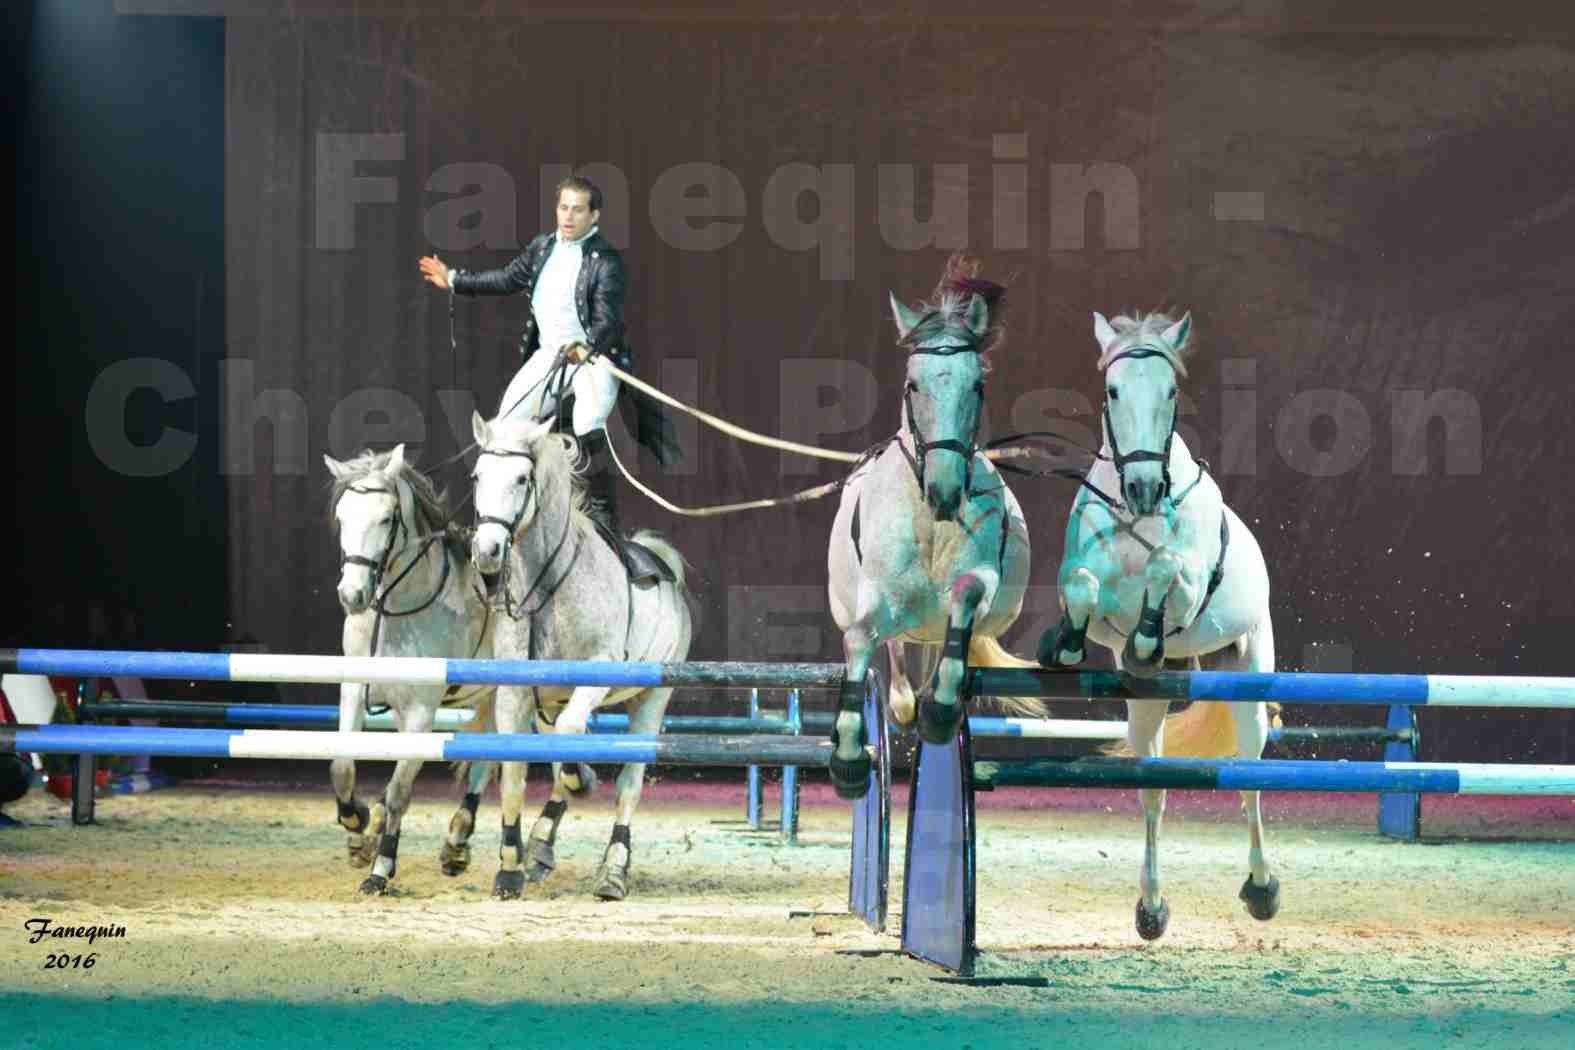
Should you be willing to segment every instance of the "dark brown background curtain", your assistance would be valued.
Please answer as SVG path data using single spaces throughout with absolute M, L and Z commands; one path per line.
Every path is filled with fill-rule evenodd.
M 1573 569 L 1569 392 L 1575 309 L 1575 64 L 1560 26 L 1506 27 L 1505 38 L 1429 4 L 1425 21 L 1365 28 L 1324 4 L 1329 21 L 1208 24 L 1207 9 L 1178 4 L 1175 18 L 775 19 L 739 14 L 617 21 L 448 17 L 230 17 L 227 28 L 227 300 L 232 612 L 236 627 L 277 651 L 337 651 L 336 545 L 325 518 L 322 456 L 402 439 L 429 465 L 468 445 L 470 404 L 490 415 L 518 359 L 524 299 L 458 302 L 451 351 L 446 297 L 417 279 L 435 207 L 471 189 L 426 187 L 447 164 L 492 165 L 513 184 L 514 242 L 439 252 L 454 266 L 498 266 L 547 222 L 553 165 L 612 166 L 628 183 L 603 220 L 630 266 L 629 320 L 639 373 L 748 427 L 801 439 L 846 396 L 852 424 L 820 440 L 860 449 L 895 429 L 902 367 L 885 306 L 888 289 L 910 300 L 933 288 L 947 245 L 903 248 L 881 218 L 906 209 L 922 219 L 959 184 L 967 194 L 966 243 L 1009 288 L 1011 334 L 989 383 L 990 431 L 1098 424 L 1075 402 L 1100 403 L 1090 314 L 1167 307 L 1193 311 L 1198 348 L 1184 422 L 1269 557 L 1280 666 L 1381 671 L 1567 673 Z M 704 522 L 671 517 L 627 491 L 626 522 L 661 528 L 691 560 L 701 617 L 694 658 L 837 659 L 842 649 L 824 601 L 825 550 L 834 504 Z M 687 464 L 667 473 L 642 457 L 641 477 L 681 504 L 706 504 L 774 494 L 836 477 L 836 465 L 794 461 L 686 427 Z M 792 163 L 851 167 L 851 278 L 824 275 L 838 256 L 788 248 L 770 231 L 764 194 L 773 175 Z M 724 167 L 742 186 L 737 239 L 721 250 L 682 250 L 658 233 L 648 210 L 658 176 L 695 162 Z M 1570 714 L 1455 712 L 1429 722 L 1432 755 L 1575 761 Z M 353 231 L 323 226 L 323 135 L 402 135 L 403 160 L 360 162 L 359 176 L 389 179 L 396 200 L 355 206 Z M 1026 656 L 1056 613 L 1054 585 L 1071 485 L 1014 481 L 1033 531 L 1035 591 L 1008 645 Z M 880 202 L 880 165 L 912 165 L 918 191 L 911 210 Z M 1431 395 L 1454 414 L 1409 443 L 1412 400 Z M 865 422 L 863 375 L 874 376 L 878 407 Z M 812 194 L 799 202 L 799 220 L 817 218 Z M 462 495 L 465 467 L 443 476 Z

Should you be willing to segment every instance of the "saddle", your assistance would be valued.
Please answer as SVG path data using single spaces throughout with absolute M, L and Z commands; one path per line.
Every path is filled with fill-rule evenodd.
M 629 580 L 634 583 L 676 583 L 676 578 L 666 563 L 648 548 L 626 537 L 621 536 L 599 519 L 592 517 L 598 532 L 620 558 Z

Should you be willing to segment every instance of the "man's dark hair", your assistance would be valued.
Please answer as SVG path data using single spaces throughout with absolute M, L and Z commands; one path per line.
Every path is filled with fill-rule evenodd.
M 602 191 L 596 184 L 584 176 L 578 175 L 571 175 L 558 182 L 555 193 L 555 202 L 560 199 L 563 190 L 570 189 L 588 194 L 589 200 L 589 207 L 591 211 L 601 211 L 603 203 Z

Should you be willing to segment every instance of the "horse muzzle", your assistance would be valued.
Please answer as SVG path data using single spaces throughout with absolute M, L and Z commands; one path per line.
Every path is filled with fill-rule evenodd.
M 1167 493 L 1167 487 L 1163 477 L 1129 477 L 1124 483 L 1123 496 L 1130 511 L 1137 516 L 1146 516 L 1154 514 L 1159 510 L 1162 502 Z
M 471 561 L 476 570 L 484 575 L 497 574 L 501 569 L 506 547 L 505 538 L 500 527 L 494 526 L 483 526 L 478 528 L 472 540 L 471 549 Z
M 353 584 L 347 581 L 342 580 L 337 590 L 337 596 L 343 612 L 347 615 L 356 615 L 366 611 L 370 604 L 371 592 L 370 586 L 365 582 Z

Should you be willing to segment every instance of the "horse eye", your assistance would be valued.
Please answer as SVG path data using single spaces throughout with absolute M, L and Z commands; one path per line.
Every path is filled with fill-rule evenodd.
M 1111 387 L 1107 389 L 1107 395 L 1110 400 L 1119 400 L 1119 394 L 1117 388 Z
M 909 380 L 906 385 L 906 389 L 911 392 L 918 392 L 918 386 L 916 382 L 912 380 Z
M 390 514 L 381 519 L 381 524 L 386 525 L 392 525 L 394 521 L 394 516 Z
M 1173 401 L 1177 395 L 1177 390 L 1173 388 L 1169 391 L 1168 398 Z
M 516 484 L 523 485 L 529 481 L 529 474 L 521 474 L 516 478 Z
M 473 472 L 469 475 L 469 479 L 472 484 L 476 484 L 479 480 L 479 475 L 477 472 Z
M 983 393 L 985 386 L 984 381 L 979 381 L 974 384 L 974 391 L 977 393 Z

